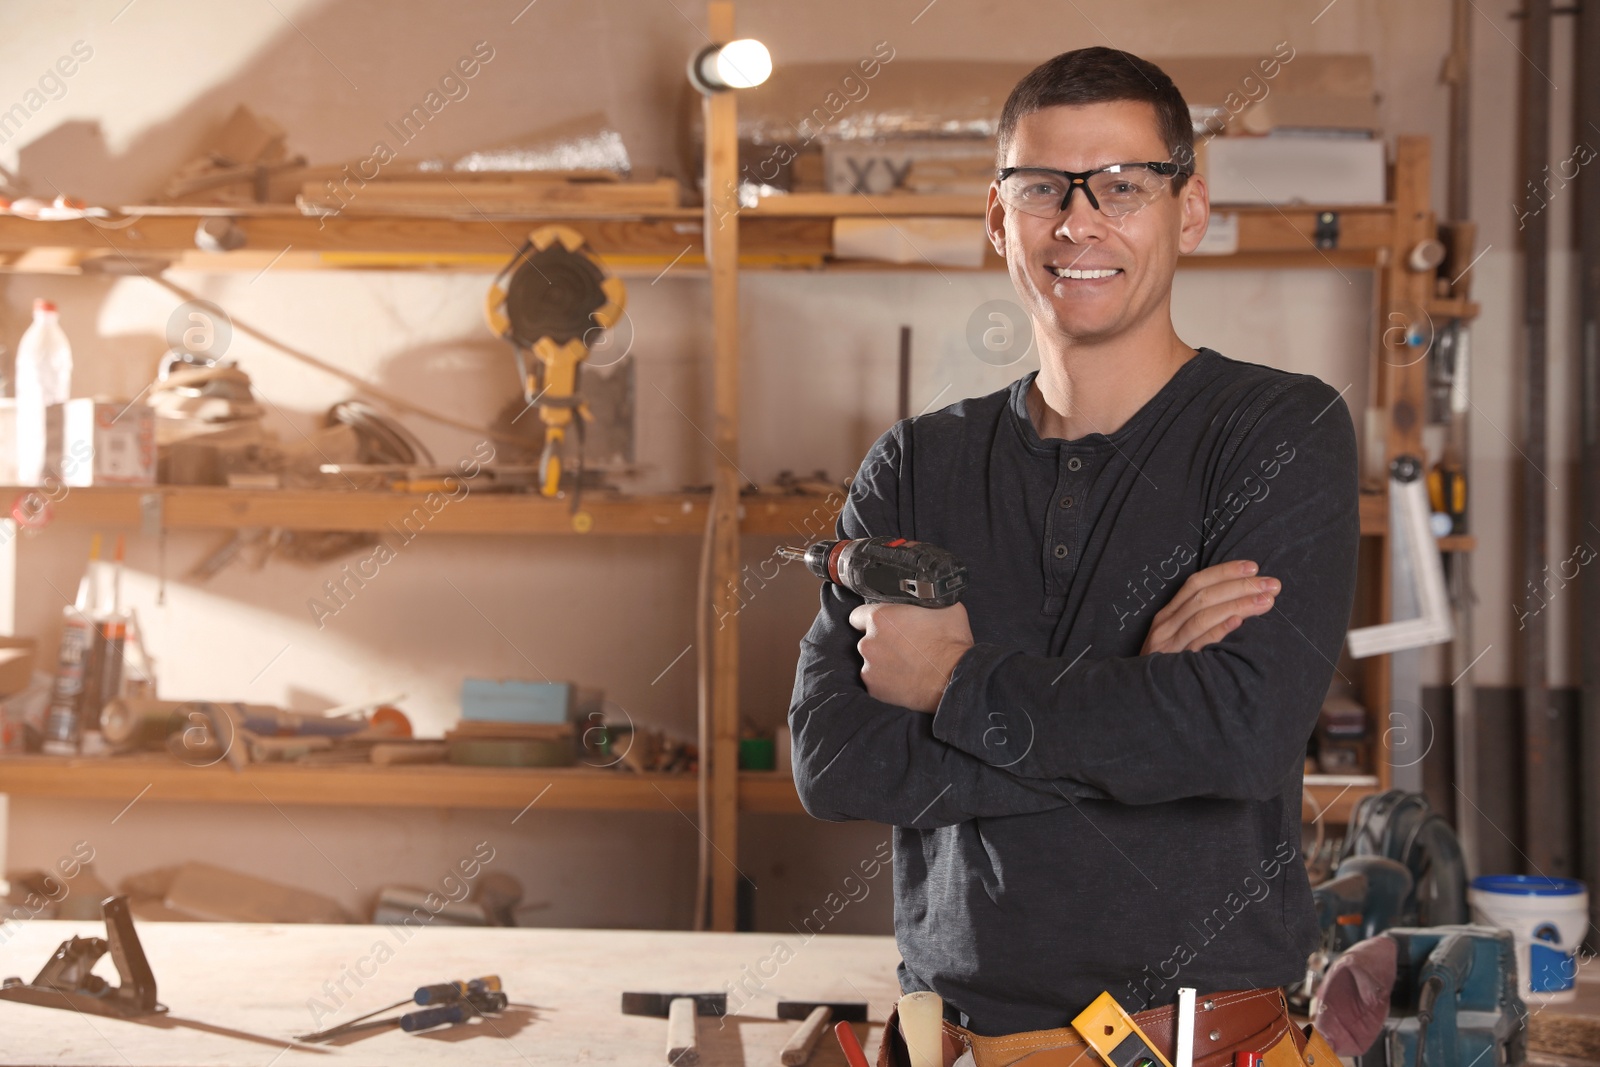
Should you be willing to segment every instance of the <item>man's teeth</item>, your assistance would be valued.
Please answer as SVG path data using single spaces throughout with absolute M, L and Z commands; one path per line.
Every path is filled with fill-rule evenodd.
M 1110 277 L 1122 272 L 1118 269 L 1086 270 L 1080 270 L 1069 268 L 1049 267 L 1048 269 L 1058 277 L 1074 279 L 1094 279 Z

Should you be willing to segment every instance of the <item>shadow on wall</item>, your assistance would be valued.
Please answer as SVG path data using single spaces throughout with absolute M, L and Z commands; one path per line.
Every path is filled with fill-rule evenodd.
M 675 156 L 668 124 L 676 100 L 689 90 L 679 60 L 702 40 L 701 30 L 668 4 L 641 5 L 623 0 L 511 0 L 441 6 L 420 1 L 337 0 L 295 8 L 287 3 L 224 38 L 220 10 L 199 0 L 116 6 L 60 24 L 15 20 L 12 49 L 52 79 L 44 95 L 29 81 L 13 99 L 0 99 L 0 146 L 17 154 L 5 176 L 21 191 L 46 198 L 61 194 L 108 206 L 132 205 L 156 199 L 176 172 L 201 152 L 240 103 L 285 127 L 289 151 L 320 167 L 384 158 L 397 167 L 510 142 L 581 116 L 604 111 L 637 165 L 671 170 Z M 12 282 L 0 327 L 9 347 L 29 322 L 33 284 Z M 148 78 L 188 89 L 187 101 L 175 111 L 151 114 L 137 83 Z M 215 63 L 202 53 L 226 39 L 238 66 L 219 80 L 206 81 Z M 96 319 L 117 286 L 106 284 L 81 322 Z M 76 55 L 70 77 L 56 78 L 52 66 L 66 54 Z M 95 386 L 128 385 L 120 372 Z M 278 28 L 249 41 L 251 28 L 265 29 L 275 22 Z M 508 231 L 507 258 L 515 248 L 514 228 Z M 437 386 L 421 376 L 409 385 Z
M 668 129 L 676 100 L 688 91 L 680 61 L 702 41 L 702 31 L 670 5 L 642 5 L 624 0 L 516 0 L 441 6 L 420 1 L 339 0 L 301 9 L 277 7 L 280 28 L 253 48 L 240 41 L 238 69 L 214 84 L 198 84 L 184 108 L 163 116 L 138 116 L 138 86 L 106 82 L 119 50 L 137 49 L 142 77 L 179 78 L 195 67 L 189 49 L 214 46 L 216 38 L 191 29 L 173 10 L 192 9 L 194 24 L 221 18 L 215 6 L 201 3 L 132 6 L 85 29 L 43 32 L 29 59 L 45 69 L 78 38 L 93 50 L 64 85 L 77 111 L 121 112 L 117 126 L 149 120 L 121 151 L 113 151 L 98 121 L 70 120 L 49 127 L 48 99 L 18 132 L 17 181 L 39 196 L 57 190 L 98 203 L 134 203 L 158 193 L 172 173 L 194 156 L 237 105 L 244 104 L 285 126 L 289 147 L 319 165 L 368 159 L 381 141 L 402 165 L 499 144 L 597 110 L 597 98 L 637 163 L 671 170 L 675 156 Z M 476 58 L 470 78 L 456 63 Z

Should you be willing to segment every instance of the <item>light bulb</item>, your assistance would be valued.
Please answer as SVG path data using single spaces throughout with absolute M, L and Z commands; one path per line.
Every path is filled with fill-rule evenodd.
M 760 41 L 753 39 L 739 39 L 726 44 L 717 52 L 715 60 L 715 78 L 729 88 L 740 89 L 753 87 L 764 83 L 772 72 L 772 61 L 769 51 Z

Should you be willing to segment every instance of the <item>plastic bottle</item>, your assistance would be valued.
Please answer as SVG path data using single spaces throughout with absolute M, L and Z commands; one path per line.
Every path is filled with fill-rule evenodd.
M 99 681 L 93 674 L 97 626 L 91 615 L 102 598 L 103 580 L 99 559 L 101 540 L 98 533 L 91 540 L 90 558 L 79 585 L 75 603 L 64 608 L 62 634 L 58 652 L 58 666 L 43 734 L 42 751 L 54 755 L 74 755 L 78 753 L 83 720 L 82 711 L 86 692 L 98 692 Z
M 56 306 L 48 300 L 36 299 L 33 321 L 20 340 L 16 356 L 17 442 L 17 473 L 19 485 L 39 485 L 46 473 L 46 410 L 50 405 L 63 403 L 69 398 L 72 363 L 70 344 L 59 322 Z

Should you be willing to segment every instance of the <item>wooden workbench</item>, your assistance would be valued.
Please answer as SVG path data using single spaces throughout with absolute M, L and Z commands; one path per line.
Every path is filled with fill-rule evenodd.
M 642 1066 L 665 1063 L 665 1021 L 619 1014 L 622 990 L 721 991 L 734 984 L 726 1020 L 700 1019 L 702 1062 L 710 1067 L 777 1066 L 779 1050 L 798 1024 L 774 1020 L 777 998 L 867 999 L 872 1023 L 855 1029 L 873 1059 L 884 1021 L 899 993 L 894 973 L 899 956 L 889 937 L 570 930 L 422 928 L 403 941 L 394 928 L 379 926 L 264 925 L 144 922 L 137 927 L 169 1015 L 133 1022 L 0 1000 L 0 1063 L 83 1065 L 324 1065 L 461 1063 L 530 1065 L 585 1063 Z M 291 1036 L 344 1021 L 401 999 L 421 984 L 498 973 L 513 1006 L 494 1019 L 413 1036 L 392 1028 L 325 1045 L 298 1045 Z M 0 926 L 0 975 L 31 980 L 60 942 L 71 936 L 105 936 L 101 923 L 26 922 Z M 817 1067 L 842 1067 L 845 1061 L 829 1033 L 810 1062 Z M 313 1017 L 312 1000 L 343 1001 L 336 1013 Z M 103 957 L 96 972 L 116 981 L 110 960 Z M 337 993 L 341 977 L 351 997 Z M 737 993 L 741 981 L 755 996 Z

